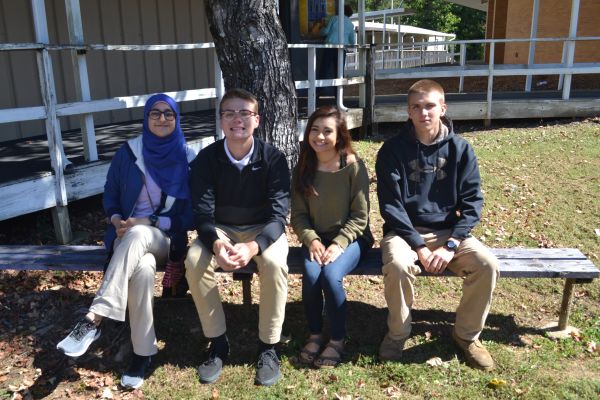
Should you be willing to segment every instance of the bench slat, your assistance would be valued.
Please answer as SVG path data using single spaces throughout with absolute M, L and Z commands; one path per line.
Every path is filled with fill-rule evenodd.
M 588 258 L 579 250 L 574 248 L 490 248 L 491 252 L 499 259 L 529 259 L 533 258 L 552 259 L 580 259 L 584 260 Z
M 518 248 L 502 249 L 494 248 L 490 250 L 498 257 L 502 277 L 525 278 L 559 278 L 590 279 L 597 278 L 600 274 L 598 268 L 577 249 L 568 248 L 554 249 L 530 249 Z M 75 271 L 79 270 L 102 271 L 106 258 L 106 252 L 102 246 L 21 246 L 5 245 L 0 247 L 0 269 L 25 270 L 56 270 Z M 380 275 L 382 263 L 380 249 L 371 249 L 361 262 L 360 266 L 351 273 L 354 275 Z M 289 273 L 298 274 L 302 272 L 302 252 L 300 248 L 290 248 L 288 259 Z M 246 268 L 236 271 L 240 275 L 246 275 L 254 273 L 256 269 L 255 265 L 250 265 Z M 444 275 L 449 276 L 453 275 L 449 270 Z M 432 276 L 424 271 L 423 276 Z

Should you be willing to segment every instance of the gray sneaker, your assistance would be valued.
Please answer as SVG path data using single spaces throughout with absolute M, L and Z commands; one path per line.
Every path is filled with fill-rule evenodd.
M 379 357 L 381 361 L 400 361 L 402 357 L 402 352 L 407 338 L 395 340 L 390 337 L 388 332 L 381 343 L 379 349 Z
M 222 372 L 223 365 L 229 355 L 229 347 L 227 338 L 225 337 L 224 341 L 219 344 L 212 340 L 206 353 L 206 359 L 198 368 L 198 374 L 201 383 L 206 384 L 214 383 L 220 376 Z
M 79 321 L 67 337 L 57 344 L 57 349 L 70 357 L 78 357 L 84 354 L 92 343 L 100 337 L 101 333 L 95 323 L 84 317 L 83 319 Z
M 280 362 L 274 349 L 265 349 L 260 353 L 258 358 L 255 382 L 257 385 L 270 386 L 276 383 L 281 378 L 280 365 L 279 367 Z

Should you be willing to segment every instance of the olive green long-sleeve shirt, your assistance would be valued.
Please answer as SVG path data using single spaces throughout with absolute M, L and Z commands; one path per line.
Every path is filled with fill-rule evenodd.
M 291 222 L 293 228 L 299 239 L 308 248 L 314 239 L 333 241 L 344 249 L 364 233 L 368 226 L 369 208 L 369 179 L 367 169 L 361 159 L 337 171 L 330 172 L 316 171 L 314 186 L 318 194 L 307 197 L 295 190 L 295 181 L 292 185 Z

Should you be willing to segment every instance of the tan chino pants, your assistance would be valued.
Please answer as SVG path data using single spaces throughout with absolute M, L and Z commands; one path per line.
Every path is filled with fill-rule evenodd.
M 287 300 L 287 281 L 288 269 L 287 265 L 288 243 L 284 233 L 260 255 L 253 257 L 258 269 L 260 282 L 259 327 L 259 338 L 263 343 L 274 344 L 279 343 L 285 314 L 285 308 Z M 217 266 L 211 249 L 207 249 L 200 240 L 196 240 L 189 249 L 185 262 L 186 270 L 186 275 L 197 310 L 205 337 L 210 338 L 218 337 L 226 332 L 226 326 L 225 317 L 215 278 L 215 270 Z M 240 243 L 253 241 L 262 230 L 263 226 L 259 225 L 243 227 L 217 225 L 217 233 L 219 237 L 232 243 Z
M 474 340 L 478 338 L 484 326 L 491 304 L 492 294 L 499 276 L 497 260 L 485 246 L 473 236 L 462 241 L 454 257 L 448 265 L 447 268 L 463 279 L 463 292 L 456 314 L 455 330 L 458 337 L 467 340 Z M 395 340 L 405 339 L 411 334 L 411 310 L 414 299 L 414 280 L 421 271 L 414 263 L 418 259 L 417 255 L 404 240 L 395 234 L 389 233 L 381 241 L 385 295 L 389 311 L 388 318 L 389 335 Z M 444 245 L 451 235 L 450 229 L 420 234 L 431 251 Z

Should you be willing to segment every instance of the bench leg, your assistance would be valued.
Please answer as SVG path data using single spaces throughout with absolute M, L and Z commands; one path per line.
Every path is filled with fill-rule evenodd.
M 243 303 L 246 309 L 246 311 L 250 311 L 251 306 L 252 302 L 251 283 L 254 274 L 241 273 L 237 273 L 233 272 L 233 279 L 237 281 L 242 281 L 243 299 Z
M 251 306 L 252 302 L 251 285 L 251 277 L 250 275 L 250 279 L 246 279 L 242 280 L 243 298 L 243 303 L 245 307 L 249 310 Z
M 573 286 L 575 282 L 575 279 L 566 279 L 564 288 L 559 318 L 558 326 L 558 330 L 561 331 L 567 329 L 571 306 L 572 302 Z

